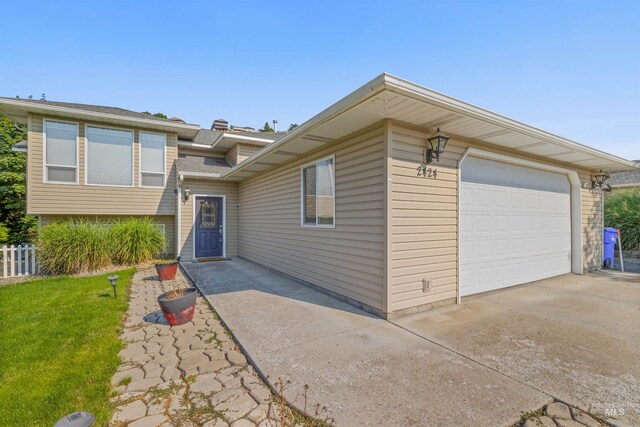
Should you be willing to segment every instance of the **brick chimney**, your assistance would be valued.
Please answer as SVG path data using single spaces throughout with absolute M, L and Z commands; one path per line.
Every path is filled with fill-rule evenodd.
M 213 121 L 211 128 L 211 130 L 220 131 L 224 131 L 228 130 L 228 121 L 227 121 L 223 119 L 217 119 Z

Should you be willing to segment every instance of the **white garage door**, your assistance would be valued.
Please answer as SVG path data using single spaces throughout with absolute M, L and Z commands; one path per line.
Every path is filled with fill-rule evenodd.
M 460 206 L 460 292 L 463 296 L 525 283 L 571 272 L 571 230 L 570 185 L 565 175 L 468 156 L 462 163 Z

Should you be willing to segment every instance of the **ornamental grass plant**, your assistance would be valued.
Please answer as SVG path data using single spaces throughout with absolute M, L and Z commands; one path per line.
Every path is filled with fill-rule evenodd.
M 623 250 L 632 251 L 636 251 L 640 250 L 640 190 L 625 190 L 608 195 L 605 200 L 605 206 L 604 210 L 605 220 L 605 226 L 620 229 Z

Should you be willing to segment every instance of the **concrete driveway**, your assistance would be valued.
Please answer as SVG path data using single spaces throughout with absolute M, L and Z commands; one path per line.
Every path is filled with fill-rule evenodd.
M 461 305 L 403 318 L 390 323 L 243 259 L 211 263 L 184 264 L 185 268 L 231 330 L 260 373 L 273 385 L 281 378 L 292 381 L 285 395 L 301 409 L 304 403 L 300 396 L 305 384 L 309 384 L 308 407 L 318 403 L 327 408 L 322 414 L 335 418 L 338 426 L 365 425 L 428 426 L 508 426 L 516 422 L 522 413 L 539 408 L 556 397 L 586 409 L 603 412 L 607 409 L 626 409 L 625 421 L 635 425 L 639 414 L 631 411 L 640 393 L 638 364 L 640 283 L 637 277 L 617 275 L 567 276 L 466 301 Z
M 403 318 L 393 322 L 398 325 L 512 378 L 564 401 L 595 413 L 618 414 L 617 419 L 631 425 L 640 425 L 640 274 L 601 272 L 583 276 L 567 275 L 463 300 L 463 304 Z

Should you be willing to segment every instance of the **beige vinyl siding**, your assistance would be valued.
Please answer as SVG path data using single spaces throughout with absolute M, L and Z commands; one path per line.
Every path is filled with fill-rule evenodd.
M 87 215 L 41 215 L 41 223 L 43 226 L 57 220 L 72 218 L 75 219 L 81 219 L 93 222 L 106 223 L 113 223 L 121 219 L 126 218 L 130 216 L 109 216 Z M 175 245 L 175 218 L 172 216 L 149 216 L 155 223 L 164 225 L 165 237 L 167 244 L 166 254 L 170 255 L 174 255 Z
M 602 264 L 603 238 L 603 218 L 602 191 L 582 188 L 581 191 L 582 216 L 582 225 L 583 233 L 582 237 L 583 251 L 583 268 L 585 272 L 596 270 L 600 269 Z M 581 182 L 591 182 L 591 175 L 582 171 L 579 175 Z
M 354 300 L 379 311 L 383 308 L 383 134 L 381 125 L 364 134 L 335 142 L 331 146 L 269 171 L 239 184 L 239 209 L 238 252 L 240 256 Z M 335 228 L 301 227 L 301 165 L 335 153 L 335 177 L 336 205 Z
M 422 132 L 401 127 L 394 123 L 391 127 L 391 165 L 392 183 L 390 195 L 391 199 L 391 257 L 390 310 L 394 311 L 454 298 L 457 294 L 457 185 L 458 175 L 457 162 L 465 150 L 465 146 L 452 140 L 448 143 L 441 161 L 428 166 L 437 169 L 437 179 L 418 176 L 417 167 L 422 161 L 427 136 Z M 431 291 L 424 293 L 422 279 L 431 280 Z
M 189 178 L 185 178 L 182 187 L 191 189 L 192 195 L 188 201 L 181 200 L 181 229 L 180 235 L 182 242 L 180 243 L 181 251 L 180 256 L 183 261 L 188 261 L 194 258 L 193 246 L 194 224 L 194 213 L 193 209 L 194 205 L 195 195 L 226 196 L 226 209 L 225 213 L 226 223 L 226 256 L 230 258 L 237 256 L 238 250 L 238 208 L 235 206 L 238 200 L 238 186 L 236 182 L 213 180 L 201 180 Z
M 457 294 L 458 172 L 458 162 L 467 148 L 471 146 L 485 150 L 571 169 L 569 165 L 550 162 L 541 157 L 523 155 L 512 150 L 499 149 L 486 144 L 465 142 L 450 139 L 442 159 L 428 166 L 437 169 L 438 174 L 436 180 L 417 175 L 417 166 L 422 163 L 423 151 L 431 134 L 416 128 L 393 123 L 391 127 L 391 145 L 390 149 L 392 182 L 390 195 L 391 199 L 390 232 L 391 248 L 390 297 L 390 311 L 402 310 L 421 305 L 427 305 L 447 300 L 453 302 Z M 599 267 L 602 243 L 602 215 L 601 192 L 581 188 L 583 244 L 583 263 L 585 271 L 590 271 Z M 590 171 L 578 170 L 581 183 L 590 182 Z M 424 293 L 422 289 L 422 278 L 431 280 L 431 291 Z
M 233 147 L 226 153 L 225 158 L 228 163 L 232 166 L 235 166 L 237 163 L 237 161 L 238 145 L 237 145 Z
M 29 121 L 28 144 L 28 170 L 27 209 L 29 214 L 66 215 L 175 215 L 174 187 L 175 177 L 174 163 L 177 153 L 176 144 L 177 134 L 167 133 L 165 189 L 139 187 L 139 129 L 116 126 L 98 122 L 79 122 L 79 155 L 78 164 L 79 184 L 59 184 L 43 183 L 43 116 L 31 115 Z M 85 185 L 85 155 L 86 151 L 85 124 L 134 130 L 134 155 L 133 160 L 134 172 L 133 177 L 134 187 L 124 187 Z M 50 117 L 51 120 L 78 122 L 77 120 Z
M 247 159 L 263 148 L 262 146 L 257 146 L 246 144 L 239 144 L 238 147 L 237 160 L 238 164 Z
M 244 161 L 245 160 L 250 157 L 263 147 L 245 144 L 237 144 L 227 152 L 225 157 L 228 163 L 233 166 Z

